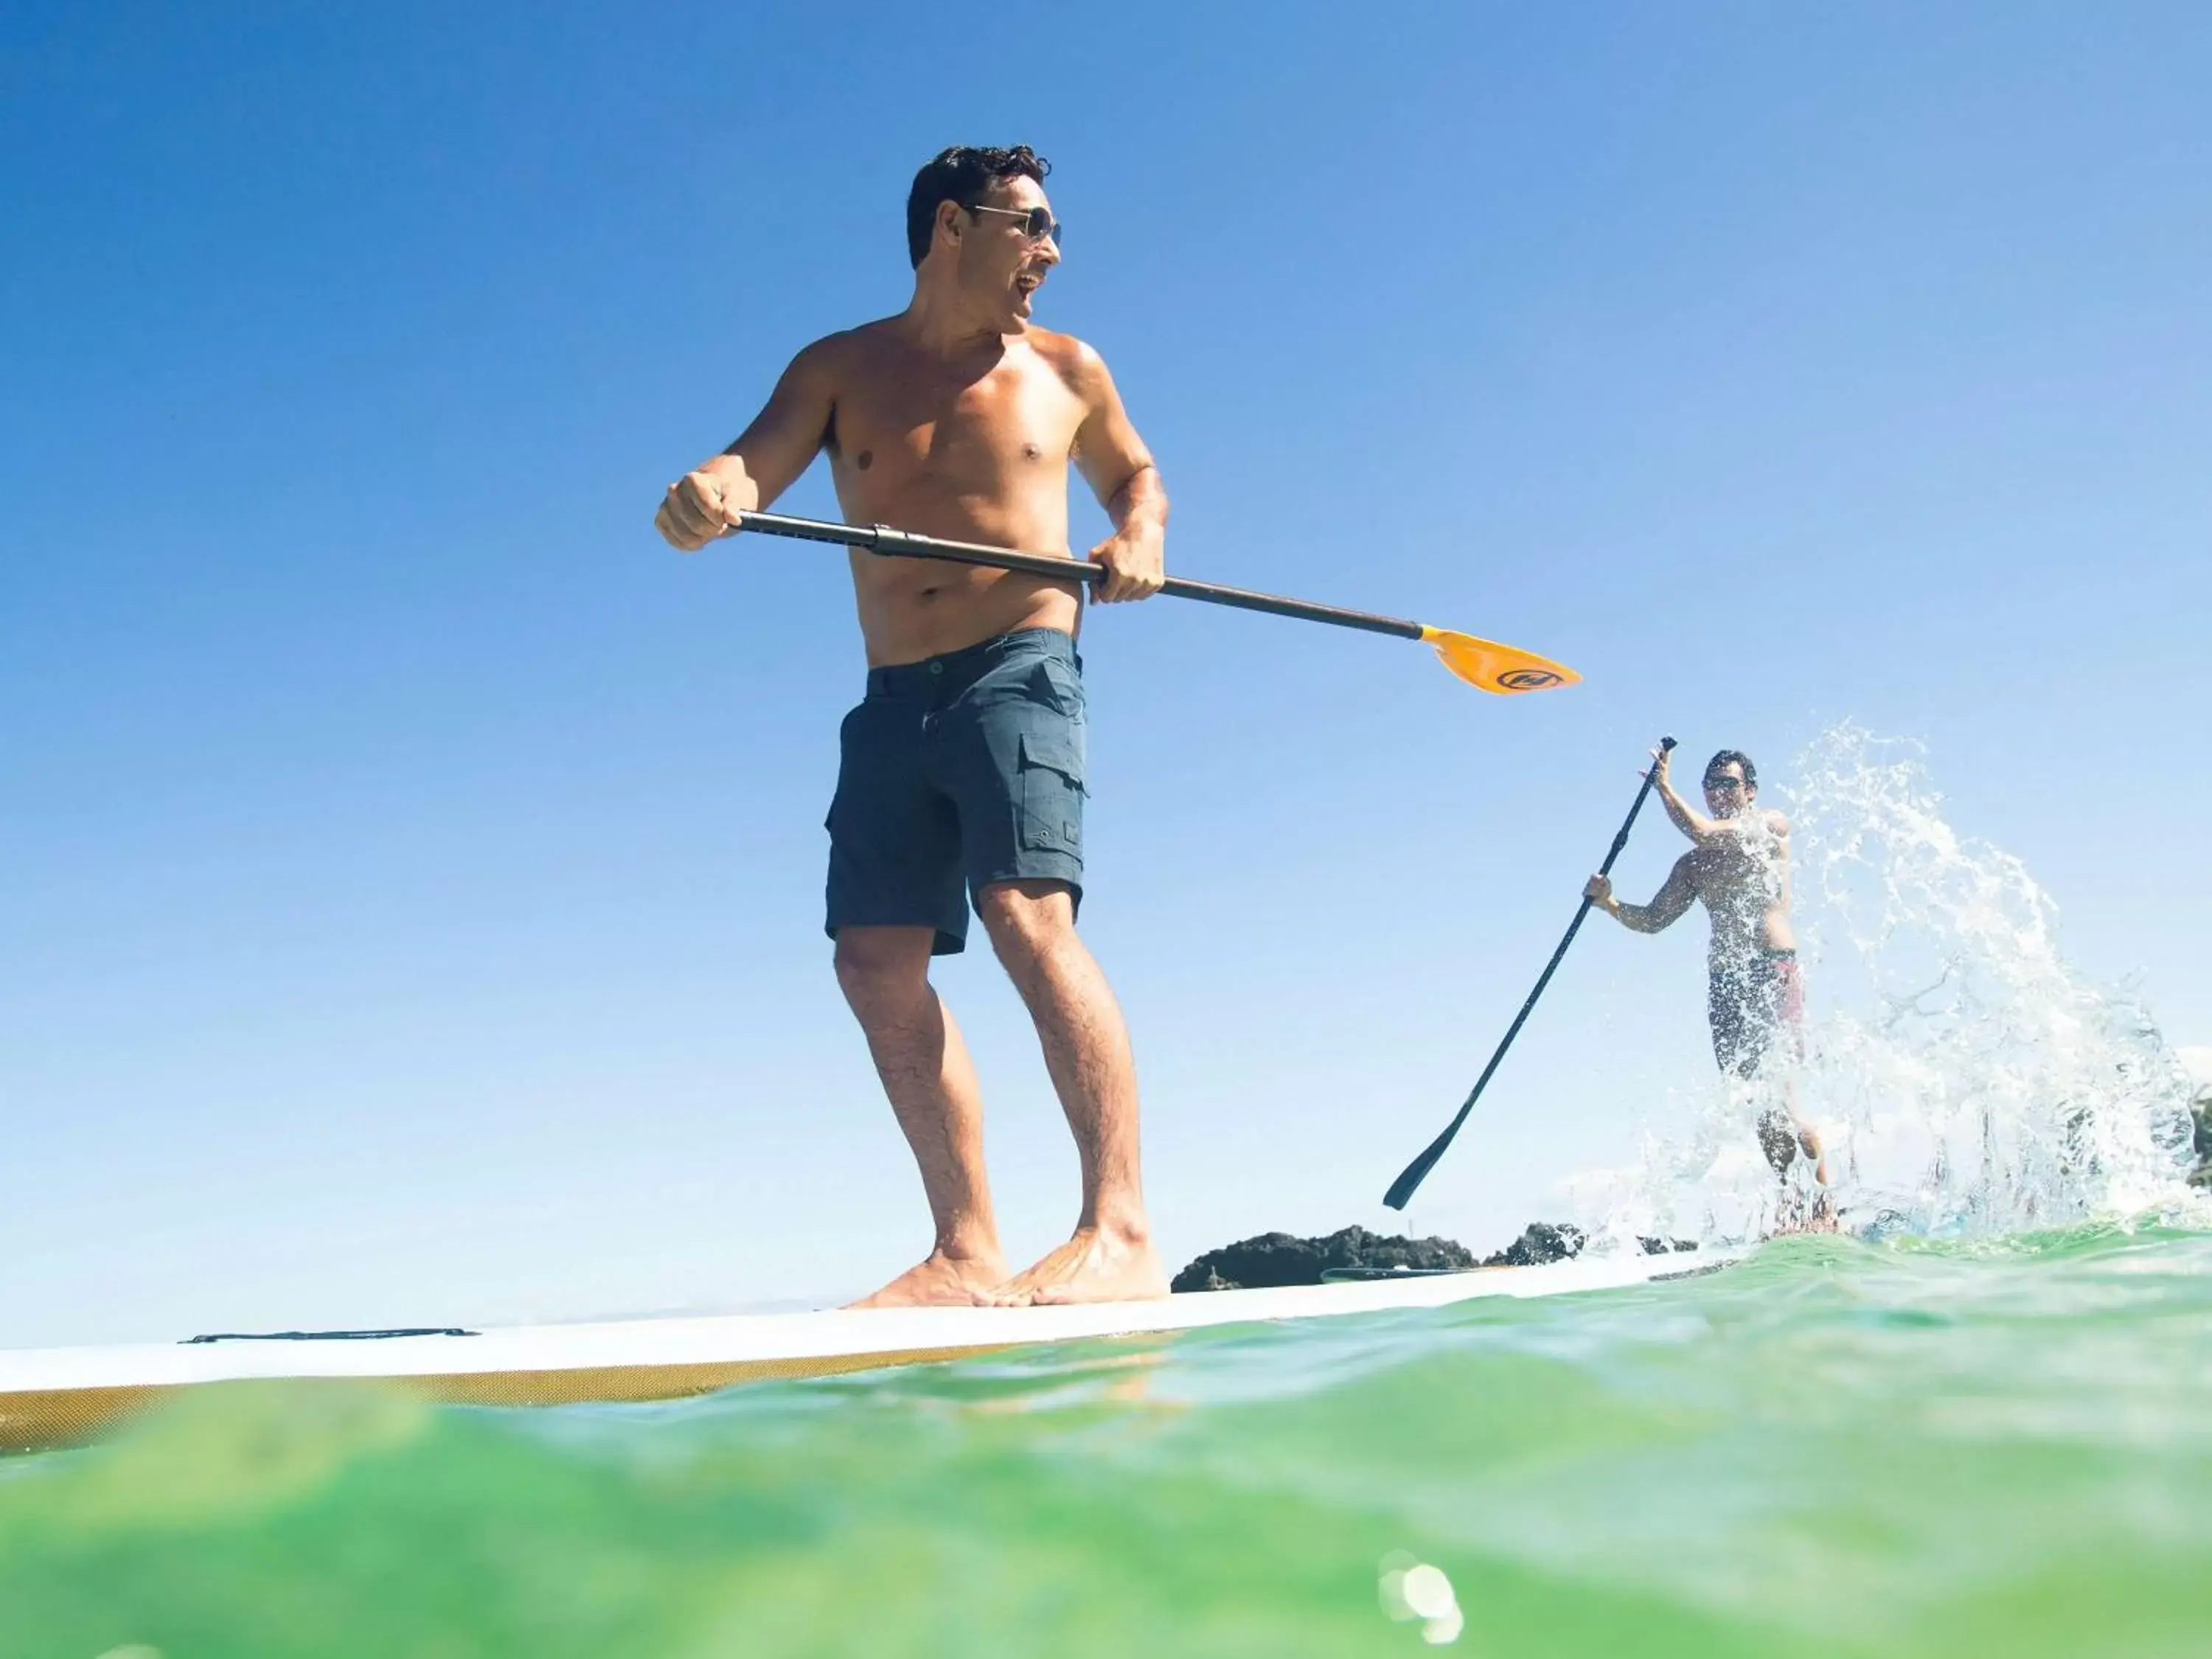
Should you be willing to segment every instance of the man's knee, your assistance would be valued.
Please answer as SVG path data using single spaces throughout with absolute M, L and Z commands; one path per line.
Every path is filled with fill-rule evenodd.
M 1036 958 L 1073 931 L 1073 896 L 1066 883 L 1046 878 L 998 883 L 978 890 L 975 907 L 1002 963 Z
M 839 930 L 835 945 L 832 966 L 848 1002 L 857 1012 L 909 998 L 927 988 L 933 934 L 929 929 L 907 928 L 848 927 Z
M 1771 1166 L 1779 1173 L 1786 1173 L 1797 1155 L 1799 1137 L 1796 1128 L 1787 1113 L 1778 1108 L 1763 1112 L 1757 1121 L 1757 1133 L 1764 1152 Z

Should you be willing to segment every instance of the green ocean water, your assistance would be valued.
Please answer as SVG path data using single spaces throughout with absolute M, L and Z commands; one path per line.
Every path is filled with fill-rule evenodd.
M 103 1446 L 0 1462 L 0 1659 L 242 1659 L 262 1655 L 661 1658 L 780 1655 L 1325 1656 L 1411 1654 L 1433 1642 L 1477 1655 L 2203 1655 L 2212 1652 L 2212 1233 L 2105 1226 L 1976 1245 L 1787 1239 L 1719 1273 L 1622 1291 L 1084 1345 L 811 1382 L 750 1386 L 683 1405 L 519 1411 L 433 1407 L 370 1389 L 259 1386 L 189 1398 Z M 1419 1562 L 1442 1571 L 1455 1618 L 1395 1618 L 1380 1575 Z

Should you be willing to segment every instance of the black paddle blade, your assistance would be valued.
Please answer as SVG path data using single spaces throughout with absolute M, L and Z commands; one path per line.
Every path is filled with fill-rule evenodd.
M 1441 1134 L 1399 1175 L 1384 1196 L 1383 1204 L 1395 1210 L 1402 1211 L 1412 1196 L 1451 1144 L 1468 1114 L 1466 1108 Z

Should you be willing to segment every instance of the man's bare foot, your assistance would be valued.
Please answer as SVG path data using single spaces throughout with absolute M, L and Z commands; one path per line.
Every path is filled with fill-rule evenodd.
M 1830 1192 L 1823 1187 L 1810 1195 L 1786 1194 L 1778 1205 L 1774 1224 L 1765 1238 L 1808 1234 L 1834 1234 L 1842 1231 L 1840 1218 Z
M 1832 1212 L 1817 1212 L 1810 1213 L 1801 1212 L 1779 1219 L 1765 1237 L 1775 1238 L 1793 1236 L 1838 1234 L 1842 1230 L 1838 1218 Z
M 1003 1256 L 953 1258 L 936 1250 L 927 1259 L 872 1294 L 847 1305 L 853 1309 L 943 1305 L 987 1305 L 994 1301 L 993 1288 L 1006 1278 L 1006 1265 Z
M 1000 1306 L 1054 1305 L 1163 1298 L 1169 1294 L 1168 1277 L 1148 1238 L 1135 1241 L 1100 1229 L 1079 1229 L 1073 1237 L 1026 1270 L 996 1287 L 990 1299 Z

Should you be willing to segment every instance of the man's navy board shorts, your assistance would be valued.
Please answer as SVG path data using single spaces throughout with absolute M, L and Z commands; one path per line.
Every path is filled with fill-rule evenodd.
M 1065 882 L 1080 904 L 1086 717 L 1079 658 L 1071 635 L 1056 629 L 1021 629 L 940 657 L 868 671 L 866 699 L 842 720 L 838 784 L 826 823 L 830 836 L 826 929 L 833 938 L 845 926 L 931 927 L 935 955 L 963 951 L 971 894 L 993 883 L 1042 878 Z

